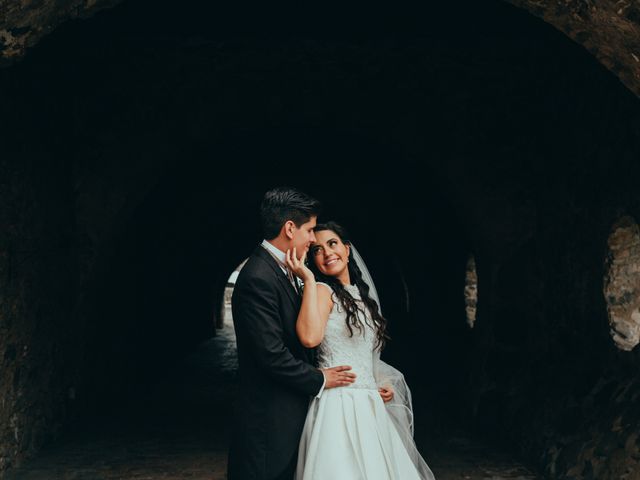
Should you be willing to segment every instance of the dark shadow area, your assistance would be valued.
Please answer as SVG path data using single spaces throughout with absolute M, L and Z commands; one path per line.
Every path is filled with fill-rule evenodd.
M 15 190 L 34 188 L 48 209 L 74 212 L 61 221 L 38 209 L 44 237 L 64 227 L 75 270 L 57 287 L 68 293 L 68 323 L 60 327 L 73 354 L 59 354 L 60 410 L 50 416 L 71 439 L 106 431 L 152 432 L 161 439 L 181 438 L 204 451 L 224 448 L 234 390 L 233 369 L 218 367 L 225 339 L 214 329 L 229 274 L 261 241 L 257 213 L 263 192 L 274 185 L 294 185 L 324 201 L 323 219 L 335 219 L 349 229 L 374 276 L 392 336 L 385 358 L 404 372 L 414 392 L 418 442 L 427 448 L 452 435 L 471 435 L 497 444 L 535 465 L 550 465 L 552 448 L 571 444 L 598 409 L 577 406 L 601 378 L 619 375 L 628 382 L 636 358 L 621 357 L 610 341 L 601 286 L 603 252 L 609 225 L 620 212 L 640 213 L 635 188 L 640 150 L 638 100 L 582 49 L 544 23 L 500 2 L 457 2 L 455 6 L 365 8 L 361 6 L 222 4 L 191 1 L 185 3 L 130 1 L 85 21 L 71 23 L 48 37 L 19 64 L 0 71 L 1 135 L 7 162 L 17 162 Z M 468 254 L 474 253 L 478 270 L 478 316 L 474 330 L 466 324 L 463 292 Z M 60 165 L 64 181 L 49 173 L 42 165 Z M 58 435 L 46 434 L 38 444 L 53 444 Z M 624 374 L 607 370 L 607 365 L 628 366 Z M 605 409 L 610 396 L 596 405 Z
M 466 326 L 460 314 L 460 294 L 466 248 L 458 220 L 434 178 L 421 178 L 418 186 L 394 167 L 408 163 L 401 153 L 373 139 L 324 131 L 273 129 L 267 133 L 254 131 L 233 135 L 224 143 L 217 143 L 170 168 L 126 222 L 116 240 L 96 293 L 94 364 L 88 369 L 103 372 L 95 378 L 104 378 L 116 369 L 133 376 L 123 384 L 134 386 L 153 380 L 175 361 L 215 334 L 214 325 L 228 275 L 261 241 L 257 212 L 262 193 L 272 186 L 294 184 L 324 200 L 323 218 L 333 218 L 348 226 L 375 276 L 387 314 L 392 320 L 391 333 L 396 340 L 389 347 L 389 355 L 404 356 L 405 370 L 413 370 L 414 357 L 403 345 L 417 334 L 433 338 L 422 360 L 415 373 L 445 384 L 452 383 L 442 378 L 438 358 L 449 358 L 449 370 L 461 369 L 459 355 L 449 355 L 441 348 L 440 333 L 423 330 L 435 324 L 434 318 L 449 316 L 441 328 L 463 331 Z M 101 410 L 118 407 L 110 393 L 111 386 L 97 381 L 94 386 Z M 403 282 L 408 274 L 421 280 L 408 291 L 412 307 L 408 313 Z M 263 161 L 264 151 L 278 156 L 277 164 Z M 428 219 L 414 215 L 418 206 L 429 212 Z M 411 232 L 409 244 L 402 237 L 401 230 Z M 443 238 L 437 232 L 449 232 Z

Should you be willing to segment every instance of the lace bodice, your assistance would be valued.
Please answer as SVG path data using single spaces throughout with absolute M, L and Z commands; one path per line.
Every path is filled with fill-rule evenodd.
M 357 286 L 345 284 L 345 288 L 366 312 L 366 319 L 362 312 L 358 312 L 364 327 L 362 331 L 353 326 L 353 336 L 350 335 L 346 322 L 346 312 L 335 296 L 333 296 L 334 304 L 329 316 L 322 343 L 318 346 L 319 364 L 321 368 L 332 367 L 342 365 L 349 365 L 357 376 L 356 380 L 352 385 L 342 388 L 354 388 L 377 389 L 373 369 L 373 351 L 376 339 L 369 313 L 362 302 Z M 327 284 L 322 284 L 329 288 Z

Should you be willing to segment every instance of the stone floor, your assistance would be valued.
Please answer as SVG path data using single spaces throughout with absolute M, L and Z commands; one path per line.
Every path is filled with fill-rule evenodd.
M 235 341 L 232 329 L 226 326 L 218 336 L 204 343 L 184 362 L 167 374 L 165 378 L 150 390 L 144 404 L 135 414 L 124 417 L 100 419 L 83 429 L 60 439 L 57 443 L 46 448 L 36 457 L 8 476 L 6 480 L 106 480 L 125 479 L 148 480 L 160 479 L 171 480 L 216 480 L 225 478 L 227 441 L 229 430 L 229 406 L 234 394 L 236 361 L 235 356 Z M 438 480 L 531 480 L 541 478 L 497 449 L 488 447 L 460 432 L 449 432 L 445 437 L 430 441 L 429 452 L 422 452 Z

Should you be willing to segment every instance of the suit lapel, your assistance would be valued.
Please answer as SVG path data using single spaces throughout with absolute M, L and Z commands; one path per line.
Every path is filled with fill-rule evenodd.
M 284 288 L 296 309 L 299 308 L 300 297 L 286 275 L 282 270 L 277 262 L 261 245 L 257 247 L 256 254 L 264 260 L 271 267 L 282 286 Z

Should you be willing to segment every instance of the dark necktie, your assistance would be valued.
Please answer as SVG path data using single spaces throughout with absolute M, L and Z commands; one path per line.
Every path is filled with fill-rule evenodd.
M 289 278 L 289 279 L 292 284 L 298 295 L 301 295 L 300 287 L 298 283 L 297 278 L 293 272 L 287 267 L 286 268 L 287 274 Z

